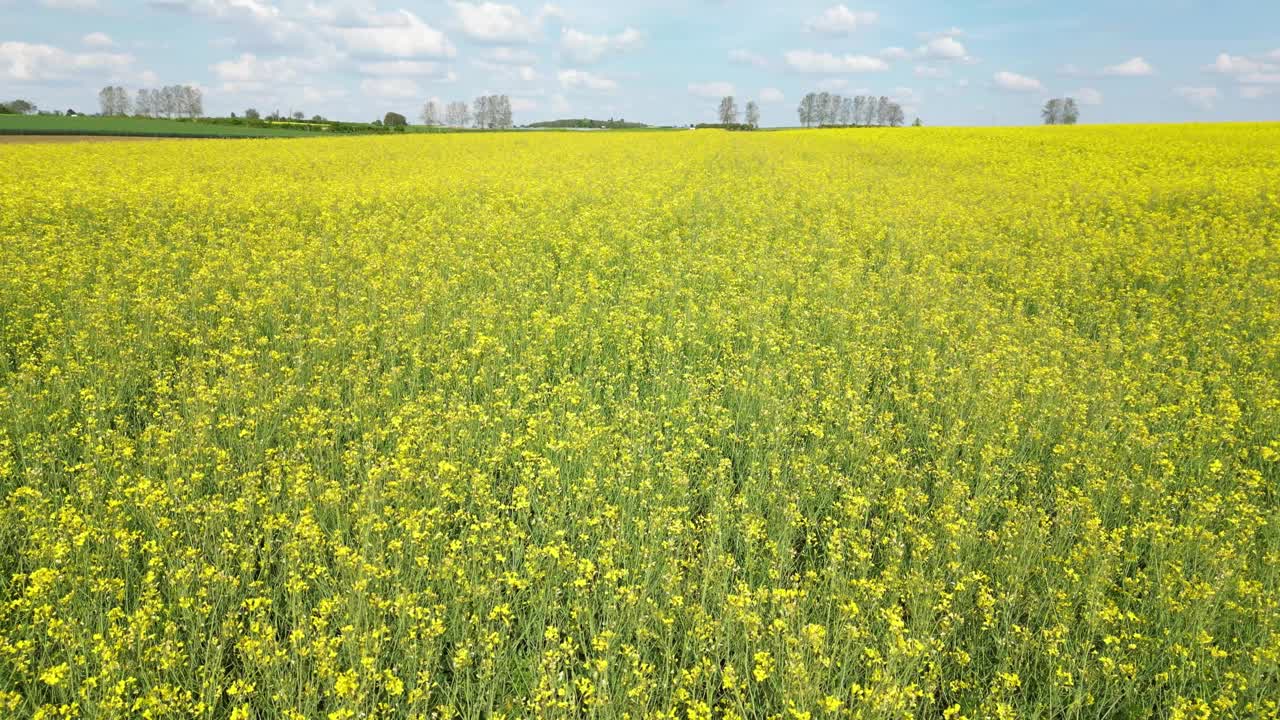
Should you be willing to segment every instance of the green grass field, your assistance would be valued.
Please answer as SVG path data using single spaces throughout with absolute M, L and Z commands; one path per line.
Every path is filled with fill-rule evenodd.
M 290 137 L 313 136 L 318 133 L 303 130 L 247 127 L 162 119 L 113 117 L 22 115 L 0 115 L 0 135 L 8 134 L 77 135 L 231 137 Z

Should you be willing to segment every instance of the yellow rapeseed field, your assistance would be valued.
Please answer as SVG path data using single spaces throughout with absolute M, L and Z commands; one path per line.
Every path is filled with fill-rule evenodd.
M 781 718 L 1275 718 L 1280 710 L 1280 125 L 481 135 L 0 147 L 0 717 L 386 720 L 393 718 Z

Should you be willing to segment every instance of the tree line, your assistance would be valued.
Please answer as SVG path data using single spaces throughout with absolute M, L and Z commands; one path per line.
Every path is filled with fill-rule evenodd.
M 164 118 L 185 117 L 194 119 L 203 115 L 203 94 L 201 88 L 185 85 L 174 85 L 156 89 L 139 89 L 132 100 L 126 88 L 118 86 L 106 86 L 99 93 L 100 113 L 105 116 L 135 116 Z
M 802 127 L 843 126 L 877 126 L 900 127 L 905 123 L 905 115 L 900 105 L 884 96 L 859 95 L 851 98 L 827 92 L 811 93 L 805 95 L 797 109 Z
M 475 98 L 470 107 L 465 101 L 452 101 L 442 108 L 435 100 L 424 103 L 420 117 L 423 124 L 428 126 L 473 127 L 483 129 L 508 129 L 513 127 L 513 114 L 510 98 L 506 95 L 489 95 Z

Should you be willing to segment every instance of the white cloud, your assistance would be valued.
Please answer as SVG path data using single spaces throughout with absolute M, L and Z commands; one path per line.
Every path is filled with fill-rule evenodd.
M 237 29 L 228 44 L 254 50 L 292 48 L 307 46 L 314 53 L 322 43 L 317 33 L 319 29 L 313 22 L 300 23 L 288 18 L 284 12 L 267 0 L 148 0 L 148 5 L 163 10 L 188 14 L 235 25 Z M 363 15 L 353 12 L 343 14 L 343 19 L 353 26 L 363 24 L 364 15 L 375 15 L 371 10 Z M 331 19 L 336 19 L 340 14 L 335 10 L 329 13 Z M 309 13 L 311 21 L 320 17 L 314 13 Z
M 420 87 L 412 79 L 400 77 L 387 77 L 383 78 L 371 78 L 361 81 L 361 91 L 367 96 L 392 99 L 421 97 L 422 92 Z
M 114 47 L 115 43 L 109 35 L 101 32 L 93 32 L 83 36 L 81 41 L 84 46 L 97 49 L 106 49 Z
M 1244 75 L 1240 78 L 1240 82 L 1248 84 L 1280 84 L 1280 72 L 1273 72 L 1269 73 L 1252 73 Z
M 557 76 L 562 88 L 569 90 L 611 91 L 617 89 L 617 83 L 611 79 L 585 71 L 573 69 L 559 71 Z
M 805 26 L 811 31 L 829 34 L 849 34 L 861 27 L 876 23 L 878 19 L 877 13 L 869 11 L 852 11 L 843 3 L 829 8 L 820 15 L 809 20 Z
M 760 102 L 765 103 L 779 103 L 784 102 L 785 97 L 782 91 L 776 88 L 768 87 L 760 90 L 759 95 Z
M 237 58 L 216 63 L 209 67 L 220 82 L 222 92 L 257 92 L 299 82 L 306 74 L 326 69 L 323 61 L 289 57 L 261 58 L 251 53 L 243 53 Z
M 439 76 L 447 75 L 448 71 L 441 63 L 426 61 L 392 61 L 365 63 L 359 65 L 359 71 L 364 74 L 378 76 L 416 77 Z
M 1103 68 L 1103 75 L 1131 77 L 1148 76 L 1155 74 L 1154 68 L 1142 57 L 1135 57 L 1121 63 Z
M 1223 74 L 1234 74 L 1257 73 L 1268 69 L 1272 66 L 1265 63 L 1240 56 L 1233 56 L 1226 53 L 1220 53 L 1214 63 L 1204 69 Z
M 1045 90 L 1039 79 L 1007 71 L 1000 71 L 993 75 L 996 86 L 1002 89 L 1013 92 L 1039 92 Z
M 530 66 L 511 65 L 491 62 L 484 60 L 474 60 L 472 64 L 490 73 L 528 83 L 538 80 L 540 76 L 534 67 Z
M 1207 110 L 1211 109 L 1219 96 L 1219 90 L 1215 87 L 1191 87 L 1183 86 L 1174 89 L 1174 93 L 1191 104 L 1202 109 Z
M 879 53 L 880 57 L 886 60 L 890 60 L 897 61 L 910 59 L 911 55 L 905 48 L 895 46 L 886 48 Z
M 928 40 L 943 37 L 958 37 L 966 34 L 960 27 L 952 27 L 941 31 L 921 32 L 916 35 L 921 39 Z
M 302 97 L 305 102 L 310 103 L 323 103 L 338 99 L 347 96 L 346 90 L 335 88 L 318 88 L 311 86 L 304 86 L 302 89 Z
M 1070 95 L 1083 105 L 1097 106 L 1103 103 L 1103 94 L 1094 88 L 1085 87 L 1087 88 L 1080 88 Z
M 115 76 L 130 69 L 135 58 L 131 55 L 122 53 L 72 53 L 53 46 L 10 41 L 0 43 L 0 78 L 17 82 L 34 82 L 66 79 L 86 74 Z
M 627 28 L 615 35 L 594 35 L 568 28 L 562 30 L 561 47 L 570 58 L 580 63 L 593 63 L 598 61 L 607 53 L 637 49 L 643 45 L 643 34 L 632 28 Z
M 486 59 L 494 63 L 514 65 L 532 65 L 537 63 L 538 59 L 536 54 L 528 50 L 503 47 L 497 47 L 487 53 Z
M 1275 92 L 1277 88 L 1258 86 L 1243 86 L 1239 88 L 1239 96 L 1244 99 L 1260 99 L 1269 96 Z
M 950 72 L 947 68 L 923 65 L 917 65 L 914 70 L 914 74 L 919 77 L 928 78 L 944 78 L 949 77 Z
M 738 49 L 734 49 L 729 52 L 728 57 L 730 62 L 763 68 L 768 66 L 768 60 L 763 56 L 748 50 Z
M 885 61 L 879 58 L 863 55 L 849 55 L 837 56 L 830 53 L 820 53 L 808 50 L 795 50 L 785 53 L 785 59 L 788 66 L 794 70 L 813 73 L 845 73 L 886 71 L 889 66 Z
M 720 81 L 704 83 L 690 83 L 688 86 L 688 92 L 692 95 L 699 97 L 712 98 L 719 98 L 735 94 L 735 88 L 731 83 Z
M 41 0 L 40 4 L 48 8 L 66 10 L 94 10 L 99 9 L 100 5 L 98 0 Z
M 442 32 L 432 27 L 407 10 L 399 11 L 371 17 L 366 25 L 333 27 L 327 31 L 342 42 L 348 50 L 357 55 L 404 58 L 425 57 L 454 57 L 457 49 Z
M 541 34 L 541 16 L 528 17 L 520 9 L 512 5 L 490 2 L 475 3 L 463 2 L 451 2 L 455 16 L 463 32 L 473 39 L 485 42 L 505 42 L 526 43 L 534 41 Z
M 270 3 L 259 0 L 149 0 L 148 4 L 160 9 L 206 16 L 222 19 L 232 18 L 249 17 L 265 20 L 282 17 L 281 11 Z
M 891 100 L 897 102 L 901 105 L 913 108 L 921 103 L 922 99 L 920 95 L 913 88 L 907 87 L 895 87 L 889 96 Z
M 524 112 L 535 111 L 538 106 L 537 101 L 531 98 L 517 97 L 510 98 L 512 112 Z
M 921 57 L 934 60 L 951 61 L 970 61 L 966 48 L 963 44 L 950 35 L 944 35 L 932 39 L 918 49 L 917 54 Z

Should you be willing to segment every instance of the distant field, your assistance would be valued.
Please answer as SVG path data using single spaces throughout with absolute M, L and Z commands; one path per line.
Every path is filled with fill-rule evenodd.
M 5 115 L 0 117 L 0 135 L 23 134 L 52 135 L 62 134 L 79 135 L 229 137 L 286 137 L 315 136 L 315 132 L 286 129 L 244 127 L 161 119 L 77 116 L 33 116 Z

